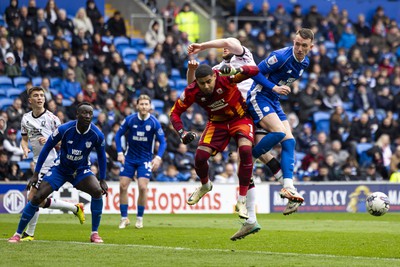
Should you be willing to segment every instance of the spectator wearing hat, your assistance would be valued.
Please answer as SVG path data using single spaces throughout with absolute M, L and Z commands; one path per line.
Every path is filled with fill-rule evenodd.
M 23 151 L 20 146 L 20 145 L 17 141 L 16 134 L 17 136 L 17 130 L 13 128 L 9 128 L 7 132 L 7 138 L 3 141 L 4 150 L 8 153 L 10 161 L 13 162 L 17 163 L 22 160 Z
M 144 38 L 148 47 L 153 48 L 155 48 L 157 44 L 163 44 L 165 40 L 165 37 L 163 27 L 157 20 L 152 20 L 149 25 L 149 27 L 146 33 Z
M 25 29 L 24 25 L 21 21 L 20 17 L 17 13 L 16 15 L 14 15 L 11 22 L 8 26 L 8 30 L 9 34 L 15 38 L 20 37 L 18 38 L 22 38 L 24 34 L 24 29 Z
M 9 77 L 12 78 L 16 77 L 21 76 L 21 70 L 20 66 L 16 63 L 14 54 L 12 52 L 8 52 L 5 57 L 5 70 L 4 74 Z
M 382 181 L 383 179 L 382 175 L 378 172 L 377 173 L 376 165 L 372 163 L 373 164 L 369 164 L 365 169 L 364 172 L 361 177 L 363 177 L 363 180 L 368 181 Z

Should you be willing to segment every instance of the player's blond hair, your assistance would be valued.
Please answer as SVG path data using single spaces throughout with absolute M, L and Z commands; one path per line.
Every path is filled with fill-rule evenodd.
M 140 100 L 148 100 L 150 103 L 151 105 L 151 99 L 148 95 L 144 94 L 143 94 L 139 96 L 137 100 L 137 104 L 138 104 Z

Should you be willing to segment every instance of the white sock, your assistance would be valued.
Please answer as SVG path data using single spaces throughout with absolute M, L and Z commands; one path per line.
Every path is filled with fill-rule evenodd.
M 51 198 L 51 200 L 49 208 L 52 209 L 59 209 L 71 211 L 71 212 L 76 213 L 77 211 L 77 207 L 72 203 L 68 202 L 58 199 Z
M 252 224 L 256 222 L 257 221 L 255 203 L 256 205 L 256 191 L 254 187 L 252 189 L 248 190 L 247 195 L 247 199 L 246 206 L 248 213 L 249 217 L 246 221 L 247 223 Z
M 143 221 L 143 217 L 137 217 L 138 222 L 139 221 Z
M 33 236 L 34 236 L 34 234 L 36 226 L 39 216 L 39 211 L 36 211 L 34 215 L 28 224 L 28 225 L 25 231 L 28 235 Z
M 274 176 L 278 182 L 279 182 L 282 186 L 284 182 L 283 179 L 283 175 L 282 170 L 279 170 L 278 172 L 274 174 Z
M 283 181 L 283 187 L 286 188 L 294 188 L 293 179 L 291 178 L 284 178 Z
M 241 202 L 247 201 L 246 200 L 246 196 L 243 196 L 239 195 L 238 197 L 238 201 Z
M 207 183 L 202 185 L 203 187 L 210 188 L 211 186 L 211 182 L 209 179 Z
M 121 220 L 127 219 L 129 217 L 121 217 Z

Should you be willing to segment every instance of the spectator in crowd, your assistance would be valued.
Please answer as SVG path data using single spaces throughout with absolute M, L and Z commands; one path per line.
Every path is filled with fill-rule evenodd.
M 94 0 L 87 0 L 86 3 L 86 9 L 85 9 L 87 16 L 90 20 L 94 28 L 94 33 L 98 33 L 100 31 L 99 26 L 99 22 L 102 17 L 102 16 Z
M 21 76 L 21 70 L 20 66 L 16 63 L 14 54 L 12 52 L 8 52 L 5 57 L 5 69 L 4 74 L 9 77 L 11 78 L 15 78 L 16 77 Z
M 314 141 L 313 140 L 310 144 L 309 152 L 306 154 L 302 161 L 301 169 L 303 170 L 307 170 L 312 162 L 316 162 L 319 165 L 323 163 L 324 161 L 324 157 L 319 150 L 318 142 Z
M 182 7 L 182 8 L 175 18 L 175 22 L 178 26 L 178 28 L 181 32 L 185 32 L 189 35 L 188 36 L 189 41 L 193 43 L 198 41 L 199 37 L 200 28 L 198 15 L 191 8 L 191 6 L 189 2 L 185 2 Z
M 330 117 L 330 136 L 331 140 L 340 140 L 344 141 L 343 138 L 349 132 L 351 121 L 350 123 L 349 118 L 348 116 L 341 105 L 339 105 L 335 107 L 333 112 Z
M 363 180 L 368 181 L 382 181 L 383 179 L 382 175 L 378 172 L 376 167 L 375 164 L 369 164 L 366 168 L 364 173 L 362 174 Z
M 121 12 L 119 11 L 115 11 L 113 16 L 107 21 L 107 28 L 110 32 L 112 36 L 116 37 L 123 36 L 127 36 L 127 35 L 124 18 L 121 16 Z
M 58 14 L 57 20 L 55 22 L 55 28 L 58 28 L 62 30 L 64 35 L 67 36 L 72 36 L 74 32 L 74 23 L 71 19 L 67 17 L 67 13 L 66 13 L 65 9 L 59 9 Z
M 5 10 L 5 19 L 7 24 L 11 24 L 11 22 L 14 17 L 19 15 L 18 5 L 18 1 L 16 0 L 11 0 L 9 5 Z
M 8 31 L 10 36 L 13 36 L 13 38 L 22 38 L 24 34 L 24 31 L 25 27 L 21 21 L 20 17 L 19 15 L 15 15 L 12 19 L 11 23 L 12 24 L 8 25 Z
M 56 0 L 48 0 L 48 1 L 45 7 L 45 14 L 44 14 L 46 19 L 50 24 L 53 33 L 54 33 L 56 20 L 58 19 L 58 15 L 59 9 L 56 4 L 55 1 Z
M 8 128 L 19 129 L 20 129 L 21 125 L 21 120 L 24 113 L 24 109 L 22 107 L 22 102 L 20 98 L 15 98 L 11 106 L 9 106 L 6 110 L 7 115 L 8 119 L 7 124 L 8 124 Z
M 238 178 L 233 165 L 231 163 L 227 163 L 223 172 L 219 174 L 216 175 L 214 179 L 214 183 L 218 184 L 219 183 L 228 183 L 233 184 L 237 183 L 238 179 Z
M 44 56 L 40 59 L 39 64 L 40 71 L 41 75 L 45 76 L 56 77 L 60 77 L 62 73 L 62 69 L 58 62 L 54 59 L 52 49 L 48 48 L 46 48 L 44 52 Z
M 67 76 L 67 78 L 62 81 L 60 87 L 60 92 L 63 96 L 65 99 L 69 99 L 70 101 L 74 102 L 77 95 L 77 94 L 82 92 L 81 84 L 76 80 L 76 75 L 74 69 L 70 68 L 68 68 L 66 72 Z
M 77 36 L 79 30 L 82 29 L 85 33 L 86 34 L 90 34 L 91 36 L 94 32 L 93 26 L 91 20 L 87 17 L 86 13 L 85 8 L 81 7 L 83 8 L 78 9 L 74 19 L 73 20 L 74 28 L 74 32 Z
M 7 182 L 11 181 L 10 180 L 9 176 L 10 172 L 10 169 L 11 165 L 7 154 L 4 150 L 0 150 L 0 181 Z
M 338 164 L 339 167 L 342 167 L 346 162 L 349 156 L 349 152 L 347 150 L 343 149 L 342 150 L 342 145 L 341 141 L 337 140 L 333 140 L 332 143 L 331 149 L 328 153 L 332 155 L 334 159 L 334 162 Z
M 146 40 L 147 47 L 151 48 L 155 48 L 157 44 L 163 44 L 165 40 L 164 30 L 163 29 L 163 25 L 160 25 L 159 21 L 155 20 L 152 20 L 149 25 L 149 28 L 145 34 L 145 38 L 144 36 L 145 42 Z
M 379 138 L 375 143 L 373 147 L 366 152 L 372 159 L 372 161 L 376 166 L 377 171 L 379 172 L 381 176 L 387 179 L 389 178 L 388 171 L 390 168 L 390 160 L 392 156 L 392 151 L 390 145 L 390 137 L 386 134 L 382 134 Z
M 14 55 L 16 62 L 20 67 L 22 69 L 26 67 L 29 57 L 28 59 L 28 54 L 25 49 L 24 44 L 21 38 L 16 38 L 14 43 L 13 50 Z
M 7 132 L 7 136 L 8 136 L 4 141 L 3 143 L 4 149 L 8 154 L 9 159 L 11 163 L 17 163 L 21 161 L 22 159 L 23 151 L 20 146 L 19 142 L 17 142 L 17 130 L 13 128 L 9 128 Z

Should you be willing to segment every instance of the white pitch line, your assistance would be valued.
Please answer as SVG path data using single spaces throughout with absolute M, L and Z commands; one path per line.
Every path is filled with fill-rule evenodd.
M 183 247 L 156 246 L 152 245 L 125 244 L 107 244 L 109 243 L 96 244 L 87 242 L 69 241 L 61 241 L 39 240 L 35 240 L 34 243 L 65 243 L 83 245 L 90 245 L 122 247 L 145 248 L 164 250 L 188 251 L 207 252 L 216 252 L 231 253 L 233 252 L 251 254 L 273 255 L 290 256 L 306 256 L 311 257 L 336 258 L 342 258 L 366 260 L 380 260 L 389 261 L 400 262 L 400 258 L 384 258 L 374 257 L 354 256 L 323 254 L 294 253 L 290 252 L 280 252 L 258 251 L 239 250 L 231 249 L 202 249 Z M 8 240 L 6 239 L 0 239 L 1 240 Z

